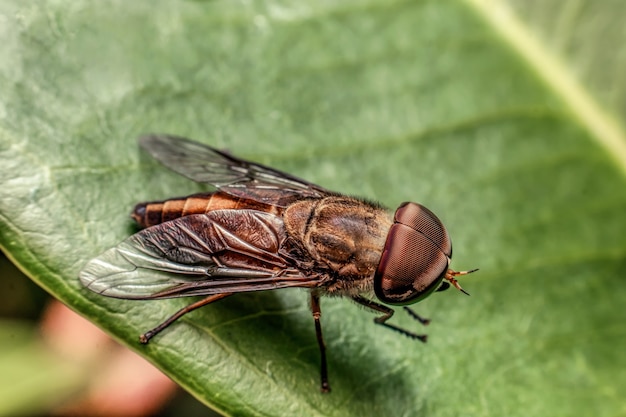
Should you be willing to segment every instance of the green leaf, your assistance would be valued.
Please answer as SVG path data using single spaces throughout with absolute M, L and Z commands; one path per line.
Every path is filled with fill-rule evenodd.
M 48 408 L 59 404 L 64 400 L 70 398 L 86 380 L 85 373 L 77 362 L 54 353 L 37 338 L 36 329 L 29 323 L 6 320 L 0 320 L 0 368 L 2 372 L 0 379 L 0 415 L 6 416 L 13 415 L 34 415 L 45 412 Z
M 623 127 L 613 120 L 624 117 L 623 31 L 604 32 L 602 23 L 623 16 L 622 4 L 579 1 L 580 9 L 554 2 L 441 1 L 248 2 L 154 1 L 150 2 L 12 1 L 0 4 L 0 246 L 42 287 L 157 365 L 203 402 L 229 415 L 444 415 L 619 415 L 626 409 L 625 343 L 626 193 L 626 142 Z M 324 299 L 322 320 L 328 349 L 332 394 L 318 393 L 318 353 L 305 290 L 239 295 L 190 314 L 145 347 L 136 338 L 189 301 L 183 299 L 149 302 L 108 299 L 82 289 L 76 276 L 85 262 L 134 232 L 128 214 L 134 203 L 196 192 L 200 187 L 167 171 L 140 153 L 134 138 L 145 132 L 164 132 L 187 136 L 292 173 L 338 191 L 376 199 L 393 208 L 406 199 L 424 203 L 443 219 L 454 241 L 454 269 L 482 268 L 461 283 L 473 296 L 452 292 L 435 295 L 415 307 L 433 320 L 425 346 L 371 324 L 372 315 L 341 299 Z M 419 328 L 401 309 L 392 321 L 404 327 Z M 543 39 L 560 35 L 557 46 Z

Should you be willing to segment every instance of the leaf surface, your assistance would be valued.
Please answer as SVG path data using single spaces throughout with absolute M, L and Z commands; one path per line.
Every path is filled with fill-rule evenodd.
M 539 18 L 544 2 L 421 1 L 267 2 L 139 1 L 78 1 L 4 1 L 0 9 L 0 246 L 36 283 L 157 365 L 202 401 L 228 415 L 388 416 L 405 415 L 618 415 L 626 408 L 625 329 L 626 208 L 624 134 L 616 119 L 623 117 L 623 64 L 584 67 L 605 47 L 604 31 L 592 25 L 582 53 L 547 42 L 553 32 L 574 45 L 573 30 L 551 28 Z M 482 269 L 461 282 L 471 297 L 452 291 L 435 295 L 415 307 L 433 320 L 428 345 L 418 344 L 371 323 L 372 315 L 341 299 L 322 299 L 323 321 L 333 392 L 329 396 L 318 393 L 318 353 L 305 290 L 239 295 L 190 314 L 147 346 L 139 346 L 136 337 L 188 302 L 182 299 L 149 302 L 108 299 L 82 289 L 76 277 L 84 263 L 134 232 L 128 213 L 135 203 L 194 193 L 202 188 L 158 166 L 137 148 L 136 137 L 152 131 L 186 136 L 277 168 L 341 192 L 376 199 L 392 208 L 407 200 L 424 203 L 445 222 L 454 243 L 454 269 Z M 498 19 L 500 9 L 511 13 L 540 59 L 530 54 Z M 593 15 L 607 20 L 619 5 L 597 1 Z M 400 310 L 392 321 L 404 327 L 419 326 Z M 546 1 L 545 11 L 558 19 L 568 11 Z M 557 60 L 557 74 L 548 77 L 545 57 Z M 570 101 L 573 85 L 585 94 L 577 98 L 593 110 Z M 613 33 L 614 48 L 623 49 L 623 34 Z M 560 85 L 561 76 L 576 83 Z

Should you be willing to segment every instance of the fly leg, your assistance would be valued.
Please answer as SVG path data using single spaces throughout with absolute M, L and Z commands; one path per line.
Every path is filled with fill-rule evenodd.
M 405 306 L 404 308 L 411 317 L 418 321 L 423 325 L 427 325 L 430 323 L 430 319 L 429 319 L 422 317 L 410 308 Z
M 427 342 L 427 335 L 423 334 L 418 334 L 386 322 L 394 315 L 394 310 L 390 308 L 363 297 L 357 296 L 351 298 L 356 302 L 372 310 L 382 313 L 383 315 L 374 319 L 375 323 L 384 326 L 411 338 L 419 340 L 423 342 Z M 429 320 L 421 317 L 408 308 L 407 310 L 412 317 L 425 325 L 429 323 Z
M 199 301 L 182 308 L 163 322 L 154 328 L 143 334 L 139 338 L 141 344 L 146 344 L 156 335 L 180 318 L 184 315 L 194 310 L 231 295 L 233 293 L 223 293 L 209 296 Z
M 321 357 L 321 367 L 320 371 L 321 379 L 321 392 L 324 393 L 330 392 L 330 388 L 328 380 L 327 364 L 325 343 L 323 339 L 321 325 L 320 321 L 321 313 L 320 300 L 319 295 L 312 293 L 311 294 L 311 308 L 315 325 L 316 335 Z

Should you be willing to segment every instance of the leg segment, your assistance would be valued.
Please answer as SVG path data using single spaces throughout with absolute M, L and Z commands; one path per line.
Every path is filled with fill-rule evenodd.
M 311 294 L 311 308 L 315 324 L 316 335 L 321 357 L 321 368 L 320 372 L 321 378 L 321 392 L 325 393 L 330 392 L 330 388 L 328 380 L 327 364 L 325 343 L 323 339 L 320 320 L 321 315 L 321 311 L 319 295 L 312 293 Z
M 411 317 L 418 321 L 423 325 L 427 325 L 430 323 L 430 319 L 424 318 L 419 315 L 411 309 L 410 308 L 405 306 L 404 308 Z
M 363 297 L 357 296 L 351 298 L 358 303 L 372 310 L 382 313 L 383 315 L 374 319 L 375 323 L 384 326 L 411 338 L 419 340 L 423 342 L 427 342 L 427 335 L 423 334 L 418 334 L 386 322 L 394 315 L 394 310 L 388 307 Z M 407 309 L 412 317 L 424 324 L 428 324 L 429 320 L 422 318 L 411 310 Z
M 222 294 L 217 294 L 209 296 L 199 301 L 182 308 L 166 320 L 154 328 L 141 335 L 139 339 L 141 344 L 146 344 L 156 335 L 180 318 L 184 315 L 196 309 L 231 295 L 233 293 L 224 293 Z

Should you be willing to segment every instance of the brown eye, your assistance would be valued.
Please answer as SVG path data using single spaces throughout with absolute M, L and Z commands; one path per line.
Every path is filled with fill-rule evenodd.
M 450 238 L 447 231 L 437 216 L 428 209 L 420 204 L 409 202 L 404 202 L 396 211 L 394 221 L 405 225 L 416 231 L 420 232 L 435 244 L 447 257 L 451 258 L 452 254 L 452 246 Z
M 416 302 L 426 297 L 438 287 L 448 270 L 449 258 L 437 245 L 423 234 L 403 224 L 395 223 L 391 228 L 387 237 L 385 247 L 374 278 L 374 289 L 377 296 L 381 301 L 391 304 L 407 304 Z

